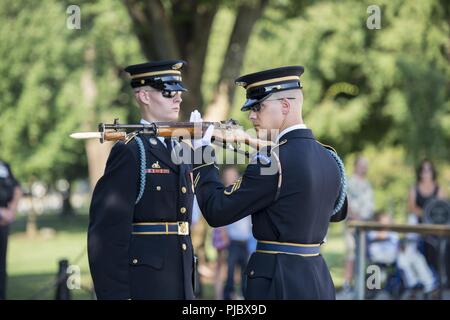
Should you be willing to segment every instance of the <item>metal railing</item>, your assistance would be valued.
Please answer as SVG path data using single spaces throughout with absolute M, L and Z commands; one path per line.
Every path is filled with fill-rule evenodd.
M 357 268 L 358 272 L 356 282 L 356 298 L 359 300 L 363 300 L 365 295 L 365 283 L 366 251 L 367 247 L 366 240 L 367 231 L 388 231 L 402 233 L 412 233 L 424 235 L 431 235 L 439 237 L 439 270 L 438 270 L 440 277 L 440 296 L 442 296 L 443 287 L 446 282 L 445 257 L 445 252 L 447 240 L 450 236 L 450 225 L 422 224 L 417 225 L 399 224 L 382 224 L 377 222 L 359 221 L 351 221 L 347 224 L 349 228 L 355 228 L 357 245 Z

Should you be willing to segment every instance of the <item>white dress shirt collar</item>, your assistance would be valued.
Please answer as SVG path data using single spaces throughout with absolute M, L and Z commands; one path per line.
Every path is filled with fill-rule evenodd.
M 298 124 L 289 127 L 280 132 L 278 136 L 277 135 L 276 143 L 278 143 L 281 137 L 289 132 L 294 131 L 292 130 L 303 129 L 307 129 L 307 128 L 305 124 Z

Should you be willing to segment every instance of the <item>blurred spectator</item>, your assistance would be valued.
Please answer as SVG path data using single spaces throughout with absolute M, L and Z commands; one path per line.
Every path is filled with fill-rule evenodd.
M 246 277 L 244 272 L 249 258 L 248 245 L 249 240 L 252 234 L 251 217 L 247 215 L 246 217 L 226 227 L 230 241 L 230 244 L 228 248 L 228 260 L 227 258 L 228 266 L 227 279 L 224 291 L 224 299 L 228 300 L 232 299 L 232 295 L 234 292 L 234 273 L 236 264 L 240 267 L 241 277 L 241 290 L 242 298 L 244 295 Z
M 353 175 L 348 180 L 348 211 L 347 222 L 354 220 L 369 220 L 373 217 L 374 204 L 374 200 L 372 188 L 370 183 L 366 178 L 368 167 L 368 162 L 363 156 L 357 156 L 354 163 L 354 168 Z M 351 286 L 353 277 L 355 261 L 355 252 L 356 248 L 355 231 L 346 226 L 344 231 L 346 250 L 346 258 L 344 276 L 344 283 L 343 288 L 348 294 L 351 290 Z
M 226 229 L 229 240 L 227 264 L 228 265 L 227 278 L 224 290 L 223 298 L 226 300 L 231 300 L 234 293 L 234 282 L 235 266 L 239 264 L 241 275 L 241 293 L 243 298 L 246 277 L 244 272 L 249 258 L 249 252 L 248 250 L 249 240 L 252 236 L 252 231 L 251 216 L 246 216 L 246 217 L 227 226 Z M 224 185 L 228 186 L 234 183 L 239 178 L 239 174 L 237 168 L 233 166 L 229 166 L 224 168 L 222 175 Z
M 227 232 L 225 227 L 220 227 L 218 228 L 214 228 L 212 232 L 212 237 L 213 245 L 217 252 L 216 268 L 214 288 L 215 290 L 215 300 L 223 300 L 223 288 L 222 273 L 225 267 L 226 259 L 226 250 L 229 245 L 229 240 Z
M 408 205 L 409 212 L 414 214 L 416 216 L 419 223 L 423 223 L 424 209 L 428 203 L 434 199 L 444 199 L 446 195 L 443 189 L 439 187 L 437 180 L 437 172 L 432 162 L 427 159 L 423 159 L 419 165 L 416 172 L 416 183 L 410 190 L 409 194 Z M 439 270 L 438 243 L 438 239 L 434 236 L 425 236 L 423 239 L 423 251 L 428 263 L 435 271 Z
M 208 268 L 206 256 L 205 245 L 208 229 L 209 229 L 203 217 L 197 201 L 196 196 L 194 196 L 192 215 L 192 224 L 191 226 L 192 242 L 194 249 L 194 253 L 197 258 L 197 270 L 193 270 L 196 272 L 196 284 L 194 288 L 194 293 L 197 298 L 203 298 L 203 288 L 202 277 L 210 278 L 212 274 L 211 270 Z
M 386 231 L 370 231 L 368 234 L 368 253 L 371 261 L 377 263 L 386 265 L 390 265 L 396 262 L 398 254 L 399 237 L 396 232 Z M 375 216 L 375 221 L 387 225 L 392 223 L 392 220 L 390 216 L 384 212 L 378 212 Z
M 247 249 L 250 255 L 254 252 L 256 251 L 257 244 L 257 240 L 254 237 L 252 233 L 248 241 L 247 245 Z
M 0 160 L 0 300 L 6 299 L 6 279 L 7 275 L 6 270 L 7 242 L 8 244 L 9 226 L 14 220 L 17 207 L 18 201 L 22 194 L 19 183 L 15 178 L 8 164 Z
M 424 209 L 429 202 L 434 199 L 443 199 L 446 197 L 444 189 L 440 188 L 437 182 L 437 172 L 433 164 L 430 160 L 426 159 L 422 161 L 417 169 L 416 176 L 416 183 L 410 190 L 408 203 L 409 211 L 415 214 L 418 218 L 419 222 L 423 222 L 423 213 Z

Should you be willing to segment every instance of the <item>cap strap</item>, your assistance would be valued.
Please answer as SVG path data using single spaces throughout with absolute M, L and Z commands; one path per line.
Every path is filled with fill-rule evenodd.
M 287 77 L 274 78 L 266 80 L 253 83 L 247 86 L 245 89 L 247 89 L 247 90 L 256 86 L 257 86 L 274 83 L 283 81 L 292 80 L 300 81 L 300 77 L 296 76 L 285 76 Z
M 142 73 L 133 75 L 132 74 L 131 79 L 139 78 L 148 76 L 152 76 L 170 74 L 174 74 L 181 75 L 181 72 L 176 70 L 161 70 L 163 71 L 158 71 Z

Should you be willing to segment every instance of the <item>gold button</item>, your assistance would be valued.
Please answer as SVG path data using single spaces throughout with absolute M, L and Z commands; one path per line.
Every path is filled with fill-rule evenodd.
M 254 275 L 254 271 L 253 269 L 250 273 L 251 277 L 252 276 Z
M 138 260 L 137 259 L 133 259 L 132 263 L 133 261 L 133 264 L 137 264 L 138 262 Z
M 184 214 L 185 212 L 186 214 L 186 208 L 185 207 L 181 207 L 180 210 L 180 212 Z
M 182 245 L 182 248 L 185 252 L 187 250 L 187 246 L 184 242 Z
M 186 186 L 185 188 L 184 185 L 181 189 L 181 190 L 183 194 L 187 192 Z
M 161 186 L 157 186 L 156 189 L 158 191 L 162 190 L 161 189 Z

